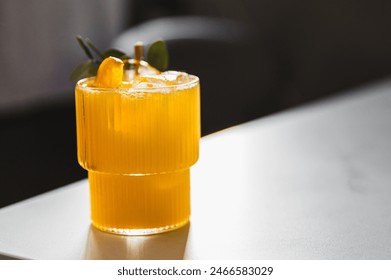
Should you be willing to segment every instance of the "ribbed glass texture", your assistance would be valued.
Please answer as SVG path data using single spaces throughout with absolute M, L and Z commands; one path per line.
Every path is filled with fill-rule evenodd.
M 121 234 L 147 234 L 170 230 L 185 224 L 189 220 L 190 210 L 190 167 L 198 160 L 200 131 L 200 91 L 197 77 L 191 76 L 193 81 L 185 85 L 167 87 L 159 89 L 155 88 L 135 91 L 130 88 L 100 89 L 89 86 L 93 80 L 89 79 L 79 81 L 76 87 L 76 107 L 78 158 L 80 165 L 89 171 L 92 222 L 98 229 Z
M 143 234 L 159 232 L 173 229 L 184 224 L 188 221 L 190 213 L 190 184 L 189 169 L 173 173 L 166 173 L 144 176 L 128 176 L 103 173 L 89 172 L 90 189 L 91 199 L 91 218 L 93 223 L 97 228 L 115 233 L 130 234 Z
M 200 133 L 200 113 L 199 86 L 197 82 L 188 88 L 176 89 L 175 87 L 162 89 L 163 92 L 149 91 L 133 93 L 128 90 L 110 89 L 99 90 L 81 86 L 80 82 L 76 88 L 76 99 L 78 146 L 78 159 L 80 164 L 88 170 L 121 174 L 136 174 L 155 173 L 173 171 L 187 168 L 197 161 Z

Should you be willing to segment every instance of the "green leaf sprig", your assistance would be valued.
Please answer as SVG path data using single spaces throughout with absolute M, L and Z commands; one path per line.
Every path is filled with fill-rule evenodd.
M 168 67 L 169 58 L 168 55 L 168 51 L 165 42 L 161 40 L 158 40 L 151 44 L 147 51 L 147 62 L 154 67 L 160 71 L 165 71 Z
M 127 62 L 131 57 L 122 51 L 112 48 L 106 50 L 102 52 L 93 44 L 91 40 L 87 38 L 85 39 L 80 36 L 77 36 L 76 39 L 88 58 L 88 60 L 82 63 L 75 68 L 72 72 L 70 76 L 70 80 L 75 81 L 85 78 L 89 77 L 96 76 L 100 64 L 106 57 L 112 56 L 120 59 Z M 167 68 L 169 59 L 167 47 L 163 40 L 157 40 L 151 44 L 147 50 L 147 61 L 150 65 L 154 67 L 160 71 L 165 71 Z M 127 64 L 126 69 L 131 68 Z

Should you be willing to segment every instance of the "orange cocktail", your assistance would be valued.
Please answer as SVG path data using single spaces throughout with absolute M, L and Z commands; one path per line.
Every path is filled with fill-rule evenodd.
M 179 72 L 170 71 L 152 75 L 139 75 L 113 88 L 96 86 L 95 77 L 78 81 L 76 88 L 77 139 L 78 151 L 78 158 L 80 165 L 89 171 L 89 177 L 91 201 L 91 216 L 94 226 L 105 231 L 126 234 L 147 234 L 173 229 L 187 223 L 190 215 L 190 175 L 189 168 L 198 160 L 200 131 L 200 96 L 199 81 L 197 77 Z

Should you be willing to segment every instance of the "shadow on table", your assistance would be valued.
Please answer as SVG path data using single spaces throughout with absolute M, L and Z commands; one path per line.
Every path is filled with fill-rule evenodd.
M 146 259 L 158 260 L 183 259 L 189 232 L 190 224 L 187 225 L 179 229 L 165 233 L 146 236 L 124 236 L 111 234 L 103 232 L 90 225 L 86 246 L 83 258 L 88 259 L 131 259 L 148 260 Z

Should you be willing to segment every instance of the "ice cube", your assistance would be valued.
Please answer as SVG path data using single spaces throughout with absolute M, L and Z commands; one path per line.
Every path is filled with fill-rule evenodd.
M 172 84 L 165 79 L 165 78 L 160 75 L 139 75 L 134 78 L 133 83 L 133 89 L 156 89 L 165 87 L 170 85 Z
M 156 75 L 160 73 L 161 72 L 147 63 L 148 62 L 143 61 L 139 61 L 138 72 L 139 75 Z M 125 63 L 125 67 L 130 67 L 130 69 L 125 72 L 125 75 L 124 80 L 129 81 L 131 81 L 136 77 L 135 72 L 134 66 L 136 62 L 135 61 L 134 59 L 130 59 L 126 65 Z
M 175 71 L 166 71 L 162 73 L 161 73 L 160 77 L 161 76 L 168 81 L 169 81 L 176 85 L 184 84 L 190 82 L 190 78 L 188 74 L 183 72 Z

